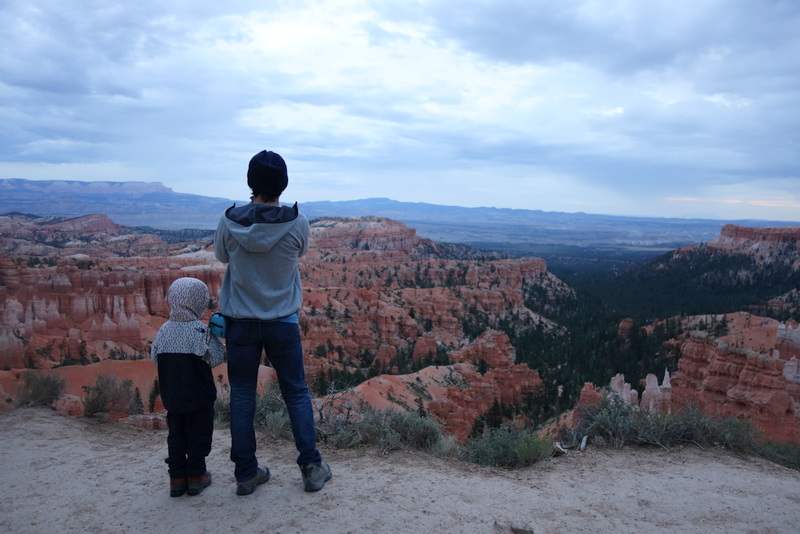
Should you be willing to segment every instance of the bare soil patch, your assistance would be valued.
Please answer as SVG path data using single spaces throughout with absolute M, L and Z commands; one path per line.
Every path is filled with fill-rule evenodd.
M 4 466 L 0 474 L 3 496 L 0 502 L 0 531 L 11 533 L 258 532 L 285 533 L 435 533 L 560 532 L 583 533 L 621 532 L 680 533 L 797 533 L 800 522 L 800 473 L 757 458 L 742 457 L 723 451 L 686 447 L 667 452 L 649 448 L 604 449 L 591 447 L 518 471 L 492 470 L 416 452 L 392 452 L 385 455 L 371 448 L 347 451 L 322 449 L 335 475 L 320 493 L 304 493 L 292 443 L 265 439 L 259 441 L 259 459 L 272 470 L 272 479 L 250 496 L 236 497 L 228 431 L 217 429 L 208 463 L 214 483 L 197 497 L 169 498 L 166 467 L 166 432 L 138 429 L 123 424 L 62 416 L 46 408 L 29 408 L 0 415 L 0 445 Z

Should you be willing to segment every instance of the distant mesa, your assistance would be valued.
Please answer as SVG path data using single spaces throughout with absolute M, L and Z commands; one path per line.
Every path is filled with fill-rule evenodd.
M 52 192 L 87 194 L 135 194 L 158 193 L 174 193 L 172 189 L 165 186 L 159 182 L 147 182 L 131 181 L 125 182 L 103 181 L 95 181 L 89 182 L 70 180 L 39 180 L 5 179 L 0 181 L 0 190 L 7 190 L 14 191 L 20 189 L 35 192 L 54 193 Z

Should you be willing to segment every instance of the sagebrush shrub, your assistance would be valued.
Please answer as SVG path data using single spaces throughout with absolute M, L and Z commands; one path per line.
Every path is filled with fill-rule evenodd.
M 547 437 L 540 437 L 535 434 L 522 434 L 518 444 L 518 449 L 520 464 L 524 466 L 533 464 L 540 461 L 544 460 L 553 456 L 553 440 Z
M 627 403 L 616 394 L 610 394 L 594 405 L 578 408 L 578 422 L 572 431 L 562 433 L 562 442 L 570 443 L 584 435 L 598 443 L 605 443 L 618 447 L 625 445 L 653 445 L 668 449 L 676 445 L 689 443 L 701 446 L 720 446 L 739 452 L 755 452 L 758 448 L 762 438 L 759 430 L 749 420 L 737 418 L 714 419 L 704 414 L 695 406 L 687 406 L 673 413 L 656 412 Z
M 384 411 L 375 410 L 365 407 L 358 417 L 344 418 L 336 418 L 319 422 L 319 430 L 326 443 L 337 448 L 350 448 L 363 445 L 375 445 L 386 451 L 404 448 L 424 450 L 438 454 L 444 454 L 453 447 L 451 441 L 446 439 L 438 423 L 433 419 L 414 412 Z
M 414 412 L 410 413 L 395 411 L 380 411 L 364 406 L 357 412 L 349 408 L 344 410 L 329 403 L 318 409 L 319 416 L 316 422 L 317 437 L 328 445 L 337 448 L 351 448 L 364 445 L 374 445 L 385 451 L 406 448 L 425 450 L 439 455 L 446 454 L 453 449 L 453 440 L 445 437 L 438 423 L 433 419 Z M 254 421 L 257 428 L 272 436 L 282 438 L 292 438 L 292 432 L 288 412 L 277 384 L 274 384 L 257 397 Z M 221 419 L 220 412 L 227 412 L 229 407 L 226 401 L 217 400 L 218 423 Z
M 219 428 L 229 426 L 230 422 L 230 388 L 228 384 L 222 384 L 222 375 L 218 375 L 217 397 L 214 404 L 214 415 L 215 413 L 214 425 Z
M 131 379 L 118 382 L 116 377 L 99 374 L 94 385 L 90 386 L 82 386 L 85 393 L 83 400 L 84 404 L 84 416 L 91 417 L 98 413 L 116 412 L 135 413 L 135 395 Z
M 460 454 L 462 459 L 479 465 L 511 469 L 527 466 L 553 456 L 553 443 L 551 439 L 546 437 L 539 437 L 536 433 L 529 430 L 519 431 L 506 426 L 498 428 L 486 429 L 481 435 L 472 437 L 465 446 L 461 447 Z
M 255 426 L 260 428 L 273 437 L 288 438 L 292 438 L 292 433 L 288 411 L 281 395 L 279 387 L 277 383 L 273 383 L 270 387 L 264 388 L 264 392 L 256 397 L 254 421 Z
M 461 458 L 472 463 L 489 467 L 513 468 L 521 466 L 519 448 L 520 436 L 507 427 L 487 428 L 481 435 L 471 438 L 465 446 L 461 448 L 460 453 Z
M 215 427 L 219 428 L 228 427 L 230 423 L 230 406 L 229 399 L 226 397 L 218 396 L 214 405 L 214 412 L 215 416 L 214 423 Z
M 761 444 L 758 451 L 759 455 L 769 460 L 784 466 L 800 471 L 800 446 L 788 443 L 780 443 L 768 441 Z
M 423 416 L 415 412 L 397 412 L 392 415 L 389 422 L 391 427 L 402 437 L 401 443 L 416 449 L 427 450 L 431 449 L 441 441 L 443 437 L 441 428 L 432 418 Z
M 17 406 L 24 406 L 50 405 L 64 393 L 65 389 L 65 382 L 63 378 L 57 375 L 47 375 L 39 374 L 29 371 L 25 371 L 22 375 L 22 382 L 18 388 L 17 393 Z
M 737 452 L 746 453 L 752 453 L 757 451 L 762 440 L 762 434 L 753 423 L 749 420 L 741 418 L 730 417 L 715 422 L 714 429 L 714 439 L 715 443 Z

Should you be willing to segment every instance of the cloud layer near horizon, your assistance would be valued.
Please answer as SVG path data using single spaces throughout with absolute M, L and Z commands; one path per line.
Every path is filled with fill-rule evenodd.
M 5 41 L 0 63 L 0 174 L 2 178 L 159 181 L 177 191 L 240 199 L 248 197 L 244 174 L 250 156 L 266 147 L 285 156 L 291 179 L 284 201 L 339 200 L 376 197 L 464 206 L 487 206 L 632 215 L 800 220 L 800 36 L 800 4 L 788 1 L 740 2 L 712 1 L 485 1 L 277 2 L 269 8 L 256 1 L 103 2 L 88 0 L 75 5 L 48 0 L 11 0 L 0 6 L 0 29 Z

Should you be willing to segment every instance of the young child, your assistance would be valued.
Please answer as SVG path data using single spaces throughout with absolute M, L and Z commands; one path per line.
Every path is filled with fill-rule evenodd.
M 211 370 L 224 360 L 224 347 L 200 319 L 209 302 L 209 290 L 203 282 L 195 278 L 185 277 L 175 280 L 170 286 L 167 299 L 170 307 L 169 319 L 158 331 L 151 348 L 151 358 L 158 367 L 158 378 L 162 400 L 167 411 L 168 435 L 168 457 L 166 461 L 170 477 L 170 497 L 178 497 L 184 494 L 197 495 L 211 484 L 211 474 L 207 471 L 205 459 L 211 449 L 214 421 L 214 405 L 216 398 L 216 389 Z

